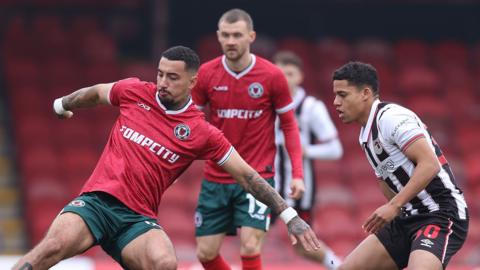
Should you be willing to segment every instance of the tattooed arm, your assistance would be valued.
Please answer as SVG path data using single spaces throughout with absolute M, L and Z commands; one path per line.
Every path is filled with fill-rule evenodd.
M 56 99 L 54 103 L 54 110 L 57 115 L 62 118 L 69 118 L 73 116 L 73 112 L 71 110 L 79 108 L 92 107 L 101 104 L 110 104 L 109 93 L 114 83 L 108 83 L 106 84 L 98 84 L 93 86 L 82 88 L 68 95 L 61 98 Z
M 267 181 L 266 181 L 242 159 L 235 150 L 224 164 L 223 167 L 247 192 L 252 194 L 255 198 L 270 207 L 273 212 L 281 216 L 281 214 L 286 212 L 295 213 L 293 209 L 288 207 L 287 203 L 284 200 Z M 306 250 L 318 249 L 320 244 L 318 240 L 308 224 L 296 215 L 288 221 L 287 225 L 293 245 L 299 240 Z

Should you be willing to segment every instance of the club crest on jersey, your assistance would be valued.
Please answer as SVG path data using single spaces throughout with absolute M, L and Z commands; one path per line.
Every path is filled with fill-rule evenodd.
M 373 146 L 375 154 L 380 155 L 382 153 L 383 149 L 378 139 L 377 139 L 373 141 Z
M 85 202 L 82 200 L 75 200 L 71 202 L 70 203 L 69 205 L 76 207 L 83 207 L 85 206 Z
M 248 88 L 249 95 L 253 98 L 258 98 L 262 96 L 264 92 L 263 86 L 260 83 L 256 82 L 251 84 L 250 84 Z
M 190 129 L 187 125 L 183 124 L 178 124 L 174 129 L 174 133 L 177 138 L 181 140 L 184 140 L 188 138 L 190 134 Z

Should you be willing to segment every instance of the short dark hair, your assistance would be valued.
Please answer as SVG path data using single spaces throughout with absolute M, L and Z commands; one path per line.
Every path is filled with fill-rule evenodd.
M 303 70 L 303 62 L 299 56 L 294 53 L 290 51 L 280 51 L 274 55 L 273 59 L 274 63 L 284 65 L 291 65 L 295 66 L 301 70 Z
M 241 9 L 236 8 L 227 11 L 221 16 L 218 22 L 219 25 L 221 21 L 225 21 L 229 23 L 234 23 L 238 21 L 245 21 L 247 25 L 248 30 L 253 31 L 254 28 L 253 21 L 250 15 L 245 11 Z
M 181 61 L 185 62 L 186 70 L 196 72 L 198 71 L 200 65 L 200 61 L 199 57 L 195 51 L 187 47 L 183 46 L 175 46 L 170 48 L 163 52 L 161 56 L 169 60 L 174 61 Z
M 333 80 L 347 80 L 349 84 L 352 84 L 358 87 L 369 86 L 372 90 L 374 95 L 377 96 L 379 95 L 379 84 L 377 72 L 373 66 L 369 64 L 355 61 L 351 61 L 334 71 L 333 76 Z

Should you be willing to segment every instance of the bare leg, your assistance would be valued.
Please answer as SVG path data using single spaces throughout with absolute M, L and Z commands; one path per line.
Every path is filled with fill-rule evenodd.
M 82 253 L 94 244 L 94 239 L 89 230 L 86 224 L 80 216 L 73 213 L 67 212 L 56 217 L 49 229 L 44 239 L 33 249 L 23 257 L 13 266 L 12 270 L 28 270 L 32 269 L 39 270 L 48 269 L 62 260 L 76 255 Z
M 346 270 L 376 270 L 380 269 L 385 270 L 397 270 L 398 268 L 393 260 L 385 248 L 378 239 L 375 235 L 369 235 L 366 239 L 361 242 L 345 259 L 342 265 L 337 269 Z
M 443 268 L 442 264 L 439 259 L 435 255 L 430 252 L 423 250 L 414 250 L 414 251 L 410 253 L 410 255 L 408 265 L 408 269 L 413 270 L 442 270 Z
M 264 241 L 266 233 L 262 230 L 250 227 L 241 227 L 241 243 L 240 254 L 243 256 L 248 256 L 260 254 Z
M 212 260 L 218 256 L 221 245 L 225 236 L 225 232 L 220 234 L 210 235 L 206 236 L 202 236 L 196 237 L 197 247 L 197 258 L 198 258 L 200 262 L 207 262 Z
M 152 270 L 156 269 L 169 270 L 177 269 L 177 261 L 173 245 L 165 232 L 159 229 L 152 229 L 138 237 L 125 246 L 121 253 L 122 259 L 124 263 L 129 269 L 136 270 Z

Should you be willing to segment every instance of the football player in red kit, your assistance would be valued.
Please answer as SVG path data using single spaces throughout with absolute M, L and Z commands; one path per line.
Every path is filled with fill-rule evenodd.
M 188 48 L 178 46 L 166 50 L 160 59 L 157 72 L 157 85 L 132 78 L 110 83 L 83 88 L 54 101 L 54 111 L 60 118 L 71 118 L 75 109 L 105 104 L 111 104 L 120 108 L 120 114 L 113 127 L 103 153 L 95 169 L 77 197 L 63 209 L 53 222 L 43 240 L 13 266 L 14 270 L 48 269 L 60 261 L 81 253 L 95 245 L 101 245 L 103 249 L 126 269 L 178 269 L 173 245 L 157 221 L 157 211 L 163 193 L 195 159 L 211 159 L 235 178 L 242 187 L 283 217 L 288 226 L 293 242 L 299 241 L 309 249 L 316 249 L 320 244 L 309 227 L 285 202 L 240 156 L 218 129 L 204 121 L 204 114 L 193 105 L 190 92 L 196 82 L 199 59 L 195 52 Z
M 217 35 L 224 54 L 200 66 L 197 85 L 192 91 L 194 102 L 200 107 L 209 106 L 211 123 L 222 131 L 242 157 L 264 178 L 273 186 L 274 168 L 274 160 L 276 151 L 274 126 L 277 115 L 280 119 L 280 125 L 286 139 L 286 148 L 292 162 L 291 197 L 298 200 L 304 191 L 301 148 L 298 129 L 293 110 L 294 108 L 285 76 L 279 68 L 265 59 L 250 53 L 250 45 L 255 39 L 252 19 L 248 13 L 239 9 L 232 9 L 223 14 L 219 21 Z M 196 214 L 197 257 L 206 270 L 231 269 L 218 253 L 225 235 L 236 235 L 236 229 L 240 226 L 240 251 L 243 269 L 261 269 L 261 261 L 260 254 L 265 234 L 269 227 L 270 209 L 243 190 L 233 178 L 214 162 L 207 161 L 205 171 L 205 178 L 202 183 Z

